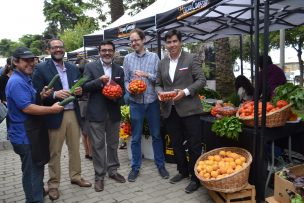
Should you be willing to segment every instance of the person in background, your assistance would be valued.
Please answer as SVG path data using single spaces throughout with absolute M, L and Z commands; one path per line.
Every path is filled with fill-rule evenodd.
M 81 174 L 80 143 L 80 113 L 78 101 L 74 99 L 74 101 L 66 105 L 63 112 L 55 115 L 49 115 L 45 116 L 47 127 L 49 129 L 50 149 L 50 160 L 48 165 L 49 173 L 48 187 L 49 189 L 48 195 L 51 200 L 55 200 L 59 198 L 59 188 L 61 176 L 61 172 L 60 161 L 63 144 L 65 142 L 68 147 L 69 161 L 69 176 L 71 183 L 79 186 L 80 187 L 91 187 L 91 183 L 88 181 L 82 178 Z M 80 78 L 80 73 L 78 69 L 75 65 L 63 61 L 65 52 L 63 41 L 58 39 L 51 39 L 48 43 L 48 50 L 52 59 L 36 65 L 36 70 L 33 75 L 33 83 L 35 88 L 39 93 L 43 88 L 44 86 L 48 85 L 56 74 L 60 74 L 60 80 L 57 81 L 54 86 L 54 90 L 53 94 L 45 99 L 45 105 L 51 105 L 68 97 L 71 96 L 70 89 Z M 79 98 L 82 94 L 82 87 L 76 87 L 74 95 Z
M 244 75 L 240 75 L 236 78 L 235 83 L 235 89 L 238 95 L 241 102 L 252 100 L 253 100 L 254 90 L 254 88 L 249 80 Z
M 135 78 L 142 78 L 147 85 L 146 91 L 142 94 L 138 95 L 134 95 L 129 92 L 130 109 L 131 131 L 132 129 L 131 144 L 132 157 L 131 164 L 131 170 L 128 176 L 128 182 L 134 182 L 138 176 L 142 160 L 141 143 L 144 119 L 146 118 L 147 120 L 150 132 L 150 136 L 152 136 L 152 142 L 154 157 L 154 161 L 158 169 L 160 176 L 165 179 L 169 179 L 169 174 L 165 167 L 165 160 L 163 148 L 163 143 L 160 132 L 160 107 L 155 88 L 156 71 L 158 66 L 159 60 L 158 56 L 154 53 L 146 51 L 144 46 L 145 40 L 145 35 L 143 31 L 139 29 L 133 29 L 130 34 L 130 46 L 133 48 L 134 52 L 126 55 L 123 65 L 125 76 L 125 87 L 128 88 L 130 82 Z
M 194 166 L 202 151 L 201 137 L 202 135 L 201 128 L 200 115 L 203 111 L 198 92 L 206 85 L 206 79 L 202 71 L 201 65 L 197 57 L 182 50 L 182 33 L 177 30 L 170 30 L 165 35 L 165 41 L 169 56 L 162 59 L 157 69 L 156 82 L 156 91 L 159 93 L 165 91 L 170 91 L 177 90 L 177 95 L 171 101 L 165 102 L 161 102 L 162 115 L 166 120 L 166 126 L 169 134 L 172 135 L 172 145 L 177 165 L 178 174 L 170 179 L 170 183 L 174 184 L 191 175 L 191 181 L 185 189 L 185 193 L 191 193 L 197 190 L 201 183 L 194 173 Z M 186 152 L 187 147 L 189 154 L 189 162 L 187 161 Z
M 92 160 L 92 149 L 91 142 L 89 136 L 89 122 L 87 116 L 87 111 L 88 95 L 89 97 L 88 93 L 83 93 L 82 97 L 80 98 L 79 99 L 79 103 L 81 118 L 81 123 L 80 123 L 82 135 L 82 142 L 84 147 L 85 153 L 85 158 L 91 160 Z M 80 59 L 78 63 L 78 68 L 81 74 L 82 75 L 83 75 L 85 64 L 89 63 L 88 62 L 88 61 L 84 59 Z
M 120 108 L 123 98 L 111 99 L 102 94 L 101 91 L 104 87 L 112 81 L 119 85 L 124 93 L 124 73 L 122 68 L 117 64 L 113 63 L 113 59 L 115 51 L 115 45 L 110 41 L 102 41 L 99 46 L 100 59 L 96 61 L 86 64 L 84 72 L 84 75 L 90 79 L 83 85 L 84 91 L 89 92 L 89 97 L 87 110 L 89 123 L 90 134 L 90 138 L 92 142 L 93 156 L 93 162 L 95 174 L 95 185 L 94 187 L 96 192 L 100 192 L 104 190 L 104 179 L 107 172 L 109 177 L 119 183 L 125 183 L 126 181 L 122 175 L 117 172 L 120 165 L 117 152 L 119 141 L 119 133 L 121 117 L 121 113 Z
M 0 77 L 0 99 L 2 103 L 6 103 L 6 99 L 5 88 L 8 81 L 11 75 L 13 74 L 14 70 L 13 66 L 9 65 L 10 64 L 6 64 L 6 66 L 5 66 L 3 71 Z
M 267 93 L 266 97 L 267 101 L 270 101 L 274 94 L 274 91 L 276 87 L 284 84 L 287 82 L 286 77 L 282 69 L 273 63 L 271 57 L 269 56 L 267 56 L 266 65 L 268 66 L 267 77 L 267 88 L 266 86 Z M 259 73 L 259 82 L 258 86 L 259 90 L 259 95 L 262 95 L 263 83 L 263 65 L 264 60 L 263 56 L 260 56 L 259 59 L 260 72 Z
M 48 139 L 48 135 L 46 130 L 39 127 L 37 122 L 33 122 L 30 127 L 29 122 L 34 116 L 49 114 L 56 114 L 62 111 L 63 107 L 56 103 L 51 106 L 40 106 L 36 104 L 41 98 L 42 100 L 47 97 L 52 93 L 52 90 L 43 89 L 40 94 L 36 95 L 36 91 L 32 85 L 31 77 L 34 67 L 34 55 L 29 49 L 21 47 L 16 49 L 13 54 L 13 62 L 16 67 L 15 71 L 10 78 L 7 84 L 6 89 L 8 112 L 8 116 L 10 119 L 10 124 L 8 130 L 8 135 L 13 148 L 14 152 L 19 155 L 22 163 L 22 182 L 25 195 L 26 203 L 40 203 L 44 202 L 43 197 L 43 188 L 44 166 L 49 160 Z M 44 132 L 37 135 L 39 142 L 35 143 L 32 135 L 37 130 Z M 46 154 L 46 158 L 44 157 L 38 161 L 37 157 L 40 158 L 41 153 Z M 41 143 L 43 137 L 46 145 L 41 148 L 40 147 L 43 143 Z M 36 151 L 39 147 L 42 151 Z

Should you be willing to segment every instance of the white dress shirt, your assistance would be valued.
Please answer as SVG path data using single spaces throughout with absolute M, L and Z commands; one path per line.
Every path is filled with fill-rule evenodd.
M 109 80 L 111 80 L 112 68 L 112 63 L 110 64 L 106 64 L 101 60 L 103 59 L 100 59 L 103 66 L 103 69 L 106 76 L 109 76 Z

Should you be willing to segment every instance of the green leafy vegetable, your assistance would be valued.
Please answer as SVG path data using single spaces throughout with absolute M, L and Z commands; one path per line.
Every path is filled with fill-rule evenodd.
M 212 107 L 213 106 L 207 103 L 203 100 L 201 100 L 201 102 L 203 109 L 204 112 L 210 112 Z
M 207 88 L 202 88 L 199 93 L 200 95 L 204 95 L 205 97 L 205 98 L 220 99 L 221 99 L 221 97 L 219 93 L 211 89 Z
M 88 79 L 88 78 L 84 76 L 85 77 L 83 77 L 80 79 L 71 87 L 70 92 L 72 94 L 76 93 L 75 92 L 75 89 L 78 87 L 82 86 Z
M 239 134 L 240 133 L 242 132 L 242 124 L 238 118 L 234 116 L 230 117 L 225 117 L 219 120 L 216 120 L 211 129 L 216 135 L 221 137 L 225 137 L 229 139 L 238 140 Z

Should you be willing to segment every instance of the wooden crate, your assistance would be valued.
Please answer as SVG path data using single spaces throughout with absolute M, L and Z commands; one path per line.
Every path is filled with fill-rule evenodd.
M 274 196 L 272 196 L 267 198 L 266 197 L 265 202 L 268 203 L 281 203 L 275 199 Z
M 256 195 L 255 186 L 249 184 L 242 190 L 237 192 L 231 193 L 215 192 L 217 191 L 208 190 L 208 193 L 215 203 L 255 203 L 256 201 L 255 199 Z

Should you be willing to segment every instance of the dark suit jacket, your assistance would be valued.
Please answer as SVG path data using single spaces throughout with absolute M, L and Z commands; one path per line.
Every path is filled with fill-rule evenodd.
M 187 96 L 178 101 L 174 102 L 175 108 L 177 112 L 180 117 L 184 117 L 202 113 L 203 111 L 201 103 L 198 94 L 199 90 L 205 86 L 206 80 L 202 70 L 201 64 L 199 62 L 198 58 L 191 54 L 186 52 L 182 51 L 180 58 L 179 58 L 174 77 L 173 83 L 169 75 L 169 71 L 170 59 L 167 57 L 162 59 L 158 67 L 156 79 L 156 92 L 171 91 L 175 89 L 183 89 L 188 88 L 190 95 Z M 164 118 L 168 118 L 170 114 L 172 106 L 172 100 L 167 102 L 161 102 L 161 108 L 162 114 Z
M 34 87 L 37 91 L 37 92 L 41 92 L 44 86 L 47 86 L 52 79 L 58 72 L 52 60 L 48 60 L 48 61 L 41 63 L 38 64 L 33 74 L 33 79 L 32 79 Z M 80 73 L 78 69 L 75 65 L 65 62 L 64 61 L 65 68 L 66 66 L 67 76 L 70 89 L 77 81 L 80 77 Z M 53 114 L 47 115 L 45 116 L 46 122 L 47 127 L 50 129 L 56 129 L 60 127 L 63 117 L 63 112 L 62 112 L 58 114 Z M 43 103 L 44 105 L 49 106 L 50 106 L 59 101 L 61 101 L 57 99 L 53 99 L 53 98 L 52 94 L 51 96 L 45 99 Z M 75 99 L 74 104 L 76 115 L 79 123 L 80 125 L 80 112 L 78 102 Z M 61 83 L 59 79 L 55 84 L 53 88 L 55 92 L 56 91 L 60 90 L 63 88 Z
M 86 64 L 84 72 L 85 76 L 89 77 L 89 80 L 83 85 L 84 91 L 89 92 L 89 98 L 87 108 L 87 117 L 89 121 L 96 122 L 101 122 L 105 121 L 107 112 L 112 121 L 120 121 L 121 117 L 120 106 L 123 102 L 123 98 L 114 101 L 109 99 L 104 96 L 101 92 L 103 85 L 99 78 L 105 74 L 103 68 L 101 61 L 99 60 Z M 123 69 L 118 65 L 112 62 L 112 78 L 116 83 L 120 85 L 122 89 L 124 94 L 125 90 L 124 85 L 124 74 Z

